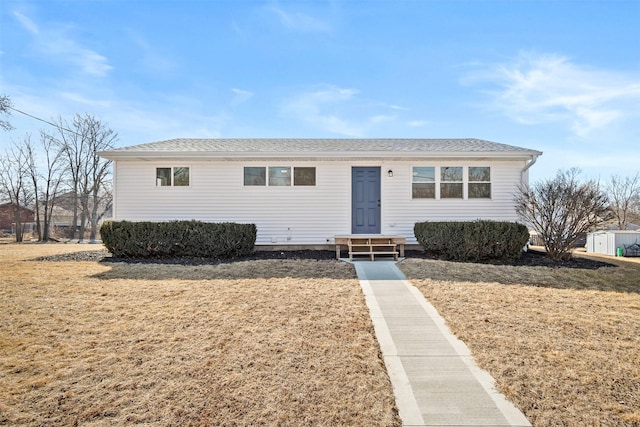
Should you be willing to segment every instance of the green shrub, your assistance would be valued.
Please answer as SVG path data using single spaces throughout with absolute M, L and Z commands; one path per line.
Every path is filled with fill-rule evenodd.
M 476 261 L 494 259 L 506 260 L 519 258 L 529 238 L 529 233 L 526 226 L 512 222 L 501 222 L 482 220 L 470 222 L 426 222 L 416 223 L 414 227 L 414 234 L 417 240 L 423 247 L 427 251 L 445 259 L 461 261 Z
M 105 247 L 116 257 L 139 258 L 196 257 L 216 259 L 226 259 L 240 257 L 251 253 L 254 249 L 257 231 L 255 224 L 221 223 L 209 223 L 194 220 L 190 221 L 148 222 L 106 221 L 99 230 Z

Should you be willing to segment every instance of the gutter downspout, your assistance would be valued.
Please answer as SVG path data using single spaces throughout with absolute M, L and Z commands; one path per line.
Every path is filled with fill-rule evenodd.
M 525 165 L 521 171 L 521 183 L 524 185 L 528 185 L 528 178 L 526 184 L 524 178 L 525 174 L 528 170 L 531 167 L 535 164 L 539 155 L 533 155 L 531 159 Z

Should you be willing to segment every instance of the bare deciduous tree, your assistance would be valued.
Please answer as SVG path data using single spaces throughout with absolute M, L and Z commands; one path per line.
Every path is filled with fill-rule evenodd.
M 44 217 L 44 222 L 42 238 L 45 241 L 49 240 L 53 226 L 52 219 L 56 200 L 60 192 L 60 187 L 63 182 L 65 172 L 62 151 L 58 149 L 53 138 L 48 134 L 41 132 L 41 147 L 45 158 L 44 169 L 42 177 L 43 181 L 41 188 Z
M 37 157 L 36 150 L 31 142 L 30 133 L 25 138 L 23 146 L 19 149 L 23 150 L 25 162 L 25 167 L 27 176 L 31 183 L 34 196 L 34 209 L 36 217 L 36 231 L 38 236 L 38 240 L 42 240 L 42 234 L 40 212 L 40 200 L 38 188 L 39 174 L 36 157 Z
M 12 106 L 11 100 L 8 95 L 0 95 L 0 115 L 10 115 L 10 110 Z M 9 122 L 5 120 L 0 120 L 0 127 L 6 131 L 12 130 L 13 126 Z
M 640 207 L 640 173 L 636 173 L 636 176 L 623 178 L 613 175 L 607 186 L 607 191 L 610 201 L 610 207 L 613 215 L 617 222 L 618 230 L 625 230 L 629 222 L 629 215 L 633 213 L 639 213 Z
M 105 188 L 109 175 L 111 161 L 99 157 L 96 152 L 112 148 L 117 138 L 117 134 L 98 119 L 88 114 L 82 115 L 76 114 L 71 124 L 62 119 L 58 119 L 58 143 L 63 151 L 71 187 L 73 200 L 72 199 L 73 219 L 70 229 L 69 238 L 74 239 L 76 229 L 79 225 L 78 239 L 83 240 L 86 224 L 90 223 L 90 240 L 94 240 L 97 233 L 97 227 L 100 214 L 100 206 L 104 205 L 103 196 L 110 194 Z
M 75 236 L 78 218 L 78 199 L 80 184 L 81 172 L 85 155 L 85 136 L 81 133 L 82 129 L 73 129 L 66 120 L 60 117 L 57 122 L 58 137 L 56 140 L 59 147 L 64 154 L 66 164 L 65 167 L 67 177 L 71 191 L 72 198 L 70 206 L 72 210 L 72 218 L 67 237 L 72 240 Z M 80 125 L 81 115 L 76 115 L 73 123 Z
M 529 187 L 521 187 L 515 199 L 517 214 L 536 231 L 542 239 L 549 257 L 556 260 L 569 259 L 571 255 L 571 249 L 581 235 L 589 231 L 610 218 L 607 195 L 600 189 L 599 183 L 591 180 L 584 182 L 578 181 L 579 170 L 574 168 L 567 171 L 559 171 L 555 178 L 539 182 Z
M 90 147 L 86 167 L 87 179 L 84 180 L 87 184 L 85 188 L 86 196 L 81 199 L 85 201 L 83 209 L 87 214 L 90 226 L 89 237 L 90 242 L 95 241 L 98 229 L 98 222 L 104 213 L 106 207 L 111 204 L 106 200 L 111 197 L 111 193 L 107 187 L 108 178 L 111 171 L 111 161 L 100 157 L 97 152 L 113 148 L 118 135 L 99 121 L 92 118 L 85 122 L 89 128 L 89 139 Z
M 28 172 L 32 183 L 35 199 L 36 222 L 39 239 L 41 241 L 47 241 L 51 239 L 52 221 L 52 217 L 56 198 L 59 192 L 60 186 L 63 180 L 65 171 L 63 161 L 62 152 L 57 145 L 51 136 L 42 130 L 40 133 L 40 143 L 39 147 L 35 147 L 30 141 L 24 145 L 24 150 L 26 155 Z M 43 162 L 38 162 L 38 153 L 43 157 Z
M 33 203 L 33 194 L 28 183 L 29 177 L 28 172 L 28 168 L 25 166 L 28 162 L 25 151 L 22 146 L 14 144 L 11 148 L 8 149 L 3 157 L 0 157 L 0 192 L 6 195 L 13 208 L 14 213 L 15 233 L 16 242 L 23 242 L 23 226 L 22 211 Z M 29 141 L 29 135 L 26 135 L 24 145 Z

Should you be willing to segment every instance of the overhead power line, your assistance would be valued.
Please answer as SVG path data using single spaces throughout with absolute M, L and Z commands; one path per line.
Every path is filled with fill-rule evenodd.
M 78 133 L 74 131 L 57 124 L 51 122 L 33 115 L 20 110 L 15 108 L 11 106 L 8 106 L 8 108 L 14 111 L 29 117 L 40 121 L 46 123 L 59 129 L 66 130 L 64 131 L 70 132 L 78 136 L 83 136 Z

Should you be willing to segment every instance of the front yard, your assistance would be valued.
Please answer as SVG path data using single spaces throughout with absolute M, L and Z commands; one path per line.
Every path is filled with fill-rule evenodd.
M 149 265 L 117 263 L 32 261 L 36 256 L 95 248 L 87 245 L 0 245 L 2 271 L 0 325 L 0 424 L 21 425 L 116 425 L 142 423 L 152 425 L 323 425 L 400 426 L 392 390 L 381 359 L 366 305 L 351 265 L 334 261 L 250 261 L 214 266 Z
M 454 333 L 469 346 L 478 364 L 495 377 L 499 389 L 524 413 L 534 426 L 640 426 L 640 264 L 622 260 L 603 259 L 618 266 L 588 270 L 584 269 L 493 265 L 457 263 L 420 259 L 408 259 L 400 264 L 401 269 L 443 316 Z
M 129 424 L 180 425 L 309 425 L 400 426 L 392 390 L 380 356 L 366 305 L 352 266 L 335 260 L 261 259 L 214 265 L 188 265 L 101 263 L 83 256 L 71 256 L 53 261 L 37 261 L 37 257 L 91 250 L 99 247 L 73 244 L 0 244 L 1 281 L 0 297 L 0 424 L 19 425 Z M 595 269 L 469 264 L 411 258 L 399 263 L 400 268 L 439 310 L 455 334 L 470 347 L 478 363 L 496 378 L 499 389 L 520 408 L 535 426 L 581 425 L 640 426 L 640 264 L 607 259 L 618 266 Z

